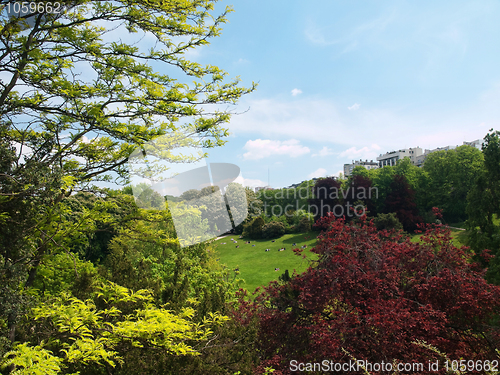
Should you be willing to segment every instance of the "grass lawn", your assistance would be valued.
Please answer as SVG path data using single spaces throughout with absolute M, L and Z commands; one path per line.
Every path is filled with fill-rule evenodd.
M 230 235 L 213 242 L 214 249 L 220 258 L 220 263 L 224 264 L 230 269 L 240 268 L 238 277 L 246 281 L 243 287 L 252 293 L 257 287 L 267 285 L 270 281 L 275 280 L 287 270 L 288 270 L 291 277 L 295 269 L 298 273 L 305 271 L 309 265 L 311 260 L 317 259 L 317 255 L 309 251 L 315 244 L 319 232 L 307 232 L 309 233 L 291 234 L 287 234 L 273 241 L 268 239 L 264 240 L 250 240 L 251 244 L 245 244 L 248 240 L 239 238 L 239 235 Z M 308 245 L 305 251 L 304 249 L 303 255 L 307 255 L 306 260 L 292 252 L 292 248 L 299 248 L 304 245 Z M 278 250 L 283 247 L 287 249 L 283 251 Z M 236 245 L 231 239 L 231 238 L 237 241 Z M 271 250 L 266 252 L 267 247 Z M 296 242 L 296 246 L 291 245 Z M 279 271 L 274 270 L 279 267 Z

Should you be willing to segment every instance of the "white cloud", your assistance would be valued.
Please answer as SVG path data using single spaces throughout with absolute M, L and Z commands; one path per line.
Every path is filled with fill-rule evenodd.
M 295 88 L 292 91 L 291 89 L 292 96 L 296 96 L 301 94 L 303 92 L 299 89 Z
M 378 144 L 374 144 L 358 149 L 356 147 L 352 147 L 340 153 L 340 157 L 347 159 L 366 159 L 375 160 L 380 152 L 381 148 Z
M 244 178 L 240 175 L 233 181 L 240 184 L 246 187 L 251 187 L 253 188 L 258 187 L 267 186 L 267 183 L 262 181 L 258 179 L 248 179 Z
M 310 148 L 300 145 L 300 141 L 293 139 L 285 141 L 277 141 L 265 139 L 257 139 L 255 140 L 250 140 L 245 144 L 244 149 L 248 151 L 242 156 L 247 160 L 257 160 L 275 155 L 286 155 L 290 157 L 297 157 L 310 152 Z
M 302 142 L 309 141 L 339 146 L 344 146 L 344 150 L 353 146 L 377 144 L 383 152 L 401 148 L 421 146 L 429 149 L 450 145 L 461 145 L 463 141 L 470 141 L 483 137 L 490 128 L 500 128 L 500 108 L 497 103 L 500 98 L 500 81 L 498 86 L 491 88 L 465 106 L 458 107 L 453 105 L 448 107 L 404 109 L 398 106 L 381 108 L 365 107 L 354 116 L 347 110 L 346 105 L 330 99 L 301 99 L 288 102 L 276 99 L 264 99 L 242 102 L 240 108 L 249 110 L 243 114 L 232 117 L 229 130 L 239 136 L 256 137 L 271 139 L 296 139 Z M 378 156 L 379 152 L 363 155 L 356 147 L 344 155 L 351 157 L 367 159 Z
M 310 179 L 314 178 L 325 177 L 326 175 L 326 169 L 322 168 L 318 168 L 317 170 L 309 174 L 308 177 Z
M 246 64 L 250 62 L 249 60 L 243 58 L 239 58 L 237 61 L 238 64 Z
M 351 106 L 346 107 L 349 109 L 347 110 L 353 111 L 354 109 L 354 111 L 360 108 L 360 104 L 358 103 L 356 103 Z
M 325 99 L 301 99 L 290 102 L 273 99 L 260 99 L 242 103 L 242 108 L 250 108 L 246 113 L 232 118 L 229 127 L 230 131 L 239 135 L 244 134 L 257 134 L 261 137 L 270 138 L 291 138 L 319 142 L 323 144 L 327 142 L 334 144 L 352 145 L 354 135 L 358 144 L 368 144 L 381 137 L 387 142 L 396 140 L 398 136 L 407 137 L 413 134 L 422 134 L 422 130 L 415 126 L 413 122 L 388 109 L 383 110 L 366 108 L 355 117 L 348 113 L 345 105 L 339 105 L 336 101 Z
M 314 157 L 319 156 L 323 157 L 327 156 L 332 155 L 334 154 L 333 150 L 329 148 L 326 146 L 324 146 L 319 152 L 312 155 Z

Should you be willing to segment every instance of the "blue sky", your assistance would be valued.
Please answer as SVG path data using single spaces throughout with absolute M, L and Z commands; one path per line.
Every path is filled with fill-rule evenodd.
M 232 5 L 235 11 L 231 13 L 220 37 L 211 40 L 211 44 L 190 53 L 189 57 L 199 62 L 217 65 L 234 77 L 238 75 L 247 86 L 253 81 L 260 83 L 257 90 L 243 98 L 234 110 L 242 113 L 233 117 L 228 127 L 231 133 L 225 146 L 211 151 L 210 161 L 235 163 L 240 166 L 245 183 L 250 186 L 262 186 L 267 184 L 269 169 L 271 187 L 283 187 L 309 178 L 339 174 L 344 164 L 356 159 L 375 159 L 379 154 L 401 148 L 418 146 L 428 149 L 450 145 L 457 145 L 483 137 L 490 128 L 500 129 L 500 41 L 500 3 L 496 1 L 319 1 L 241 0 L 233 3 L 221 1 L 217 8 Z

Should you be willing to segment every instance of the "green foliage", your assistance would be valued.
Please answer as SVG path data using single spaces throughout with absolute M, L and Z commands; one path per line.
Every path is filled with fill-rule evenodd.
M 370 177 L 370 175 L 369 170 L 362 166 L 356 166 L 353 170 L 351 174 L 351 176 L 359 175 L 360 176 L 366 177 Z
M 60 253 L 49 256 L 45 256 L 41 261 L 33 286 L 33 288 L 38 290 L 41 295 L 54 296 L 69 291 L 76 296 L 86 296 L 92 289 L 92 285 L 97 275 L 97 270 L 91 262 L 87 261 L 82 261 L 77 254 L 69 253 Z
M 134 290 L 145 288 L 152 290 L 157 295 L 160 302 L 169 304 L 172 309 L 177 310 L 186 305 L 190 299 L 194 298 L 198 301 L 197 308 L 201 316 L 211 312 L 222 311 L 231 300 L 235 288 L 224 270 L 218 266 L 213 258 L 214 256 L 207 244 L 202 243 L 182 248 L 175 244 L 171 244 L 152 239 L 146 241 L 138 236 L 134 237 L 123 233 L 114 238 L 111 245 L 111 252 L 105 263 L 106 277 L 111 280 Z M 159 222 L 155 227 L 160 231 L 163 223 Z
M 55 375 L 60 373 L 62 365 L 63 359 L 53 355 L 51 351 L 44 349 L 42 345 L 34 346 L 28 346 L 28 343 L 24 343 L 16 346 L 15 349 L 5 354 L 2 367 L 6 368 L 11 366 L 17 369 L 11 375 Z
M 139 207 L 147 209 L 156 209 L 160 210 L 162 209 L 166 209 L 165 198 L 161 196 L 158 192 L 154 191 L 149 185 L 145 183 L 141 183 L 133 187 L 133 191 L 135 192 L 136 203 Z M 130 195 L 132 195 L 132 187 L 128 187 L 130 188 Z
M 467 197 L 467 211 L 469 218 L 466 222 L 466 226 L 469 230 L 469 236 L 467 245 L 471 247 L 478 255 L 482 254 L 484 249 L 488 249 L 495 258 L 489 262 L 489 267 L 487 277 L 490 282 L 500 284 L 500 182 L 500 132 L 491 130 L 485 137 L 485 143 L 483 144 L 484 168 L 479 172 L 474 184 Z
M 23 367 L 23 373 L 34 373 L 37 368 L 46 368 L 54 372 L 65 366 L 71 371 L 87 367 L 108 365 L 114 367 L 121 363 L 128 349 L 150 347 L 163 351 L 173 356 L 184 355 L 193 356 L 201 354 L 193 348 L 193 343 L 208 340 L 212 334 L 212 327 L 224 323 L 228 318 L 219 314 L 210 314 L 200 323 L 193 323 L 194 310 L 186 306 L 178 314 L 161 307 L 157 307 L 151 294 L 146 290 L 131 291 L 112 283 L 103 283 L 91 299 L 82 301 L 65 293 L 33 309 L 30 318 L 34 320 L 32 324 L 42 323 L 39 334 L 43 339 L 42 344 L 32 349 L 25 343 L 16 347 L 5 362 L 6 366 L 13 364 Z
M 211 327 L 226 320 L 216 311 L 230 308 L 226 305 L 232 286 L 223 270 L 214 266 L 205 246 L 192 247 L 182 253 L 168 212 L 154 210 L 165 207 L 163 198 L 144 185 L 138 199 L 140 210 L 131 195 L 91 186 L 95 181 L 127 182 L 128 172 L 125 166 L 132 152 L 152 140 L 171 143 L 160 156 L 177 163 L 197 159 L 200 155 L 176 154 L 172 148 L 192 146 L 216 147 L 223 145 L 228 134 L 224 126 L 230 119 L 230 110 L 213 110 L 214 105 L 236 103 L 241 96 L 255 89 L 240 87 L 239 79 L 227 80 L 227 74 L 216 66 L 199 64 L 186 59 L 186 51 L 206 44 L 220 33 L 230 8 L 214 16 L 214 0 L 169 2 L 153 1 L 99 2 L 79 0 L 68 5 L 69 11 L 58 14 L 29 14 L 22 17 L 3 17 L 0 21 L 0 63 L 9 76 L 0 90 L 0 295 L 0 355 L 10 351 L 5 363 L 8 372 L 27 373 L 109 373 L 112 366 L 129 365 L 127 374 L 144 373 L 136 358 L 161 359 L 199 353 L 193 345 L 207 342 Z M 134 293 L 115 286 L 109 297 L 94 292 L 102 277 L 118 278 L 120 271 L 124 283 L 132 285 Z M 233 329 L 219 330 L 218 340 L 225 334 L 235 342 L 243 328 L 233 325 Z M 206 225 L 200 209 L 196 209 L 194 222 L 185 225 Z M 160 292 L 155 301 L 148 291 L 139 299 L 144 287 Z M 171 210 L 186 214 L 186 207 L 172 205 Z M 30 312 L 35 313 L 36 321 L 20 320 Z M 113 39 L 110 34 L 118 32 L 127 43 Z M 169 302 L 168 308 L 157 304 L 161 299 Z M 215 353 L 208 362 L 220 362 Z M 113 292 L 124 298 L 112 299 Z
M 296 231 L 300 233 L 303 233 L 311 231 L 312 227 L 311 218 L 304 216 L 302 217 L 301 217 L 299 222 L 296 227 Z
M 394 167 L 388 166 L 384 166 L 383 168 L 371 170 L 371 177 L 374 188 L 375 186 L 378 190 L 378 198 L 376 201 L 376 212 L 383 212 L 385 209 L 385 201 L 387 196 L 390 192 L 390 187 L 393 180 L 395 174 Z
M 210 39 L 219 35 L 231 8 L 226 8 L 220 16 L 213 16 L 214 2 L 210 0 L 188 1 L 183 4 L 156 1 L 98 2 L 80 0 L 73 3 L 71 11 L 50 15 L 31 14 L 24 19 L 31 23 L 28 39 L 22 18 L 3 18 L 0 25 L 2 36 L 2 64 L 7 71 L 16 72 L 0 92 L 1 119 L 9 125 L 8 140 L 31 148 L 40 162 L 46 165 L 59 165 L 70 178 L 66 180 L 69 188 L 79 182 L 97 178 L 106 180 L 113 178 L 107 173 L 111 170 L 126 178 L 125 161 L 135 147 L 163 134 L 199 134 L 201 141 L 188 136 L 191 144 L 202 144 L 206 147 L 221 146 L 228 132 L 220 126 L 230 119 L 229 111 L 205 111 L 206 106 L 218 103 L 234 103 L 243 95 L 252 91 L 256 87 L 240 88 L 238 79 L 226 81 L 227 73 L 212 65 L 204 66 L 186 59 L 185 52 L 202 45 L 208 44 Z M 110 40 L 108 34 L 118 28 L 133 41 L 153 39 L 153 43 L 131 44 Z M 188 79 L 180 80 L 160 72 L 175 69 Z M 24 90 L 24 84 L 30 85 L 31 90 Z M 75 158 L 82 158 L 87 162 L 81 163 Z M 11 128 L 11 122 L 19 125 Z
M 258 199 L 256 193 L 250 188 L 246 187 L 244 190 L 246 198 L 247 205 L 246 210 L 246 216 L 243 221 L 239 224 L 235 226 L 235 234 L 242 234 L 245 225 L 249 224 L 253 219 L 253 218 L 262 214 L 262 201 Z M 234 193 L 234 190 L 240 190 L 243 188 L 241 185 L 234 183 L 230 183 L 226 191 L 226 196 L 229 192 L 232 196 L 240 197 L 242 193 Z M 243 207 L 241 207 L 241 202 L 232 202 L 233 206 L 239 207 L 239 212 L 244 212 Z M 234 224 L 232 209 L 228 207 L 229 213 Z M 240 220 L 242 215 L 238 215 Z
M 373 220 L 374 223 L 378 231 L 379 230 L 402 230 L 403 228 L 402 224 L 401 223 L 394 212 L 390 213 L 384 214 L 383 213 L 379 213 Z
M 433 207 L 437 207 L 442 209 L 444 218 L 449 222 L 464 221 L 467 217 L 466 209 L 467 201 L 467 195 L 474 185 L 476 177 L 480 174 L 483 169 L 483 156 L 481 151 L 472 146 L 464 145 L 451 150 L 432 152 L 426 159 L 423 168 L 428 175 L 429 183 L 427 190 L 427 210 Z
M 275 190 L 262 190 L 258 192 L 257 196 L 263 203 L 263 211 L 267 217 L 280 216 L 284 214 L 289 210 L 307 210 L 308 206 L 308 199 L 312 197 L 311 187 L 314 186 L 314 181 L 305 181 L 295 188 L 273 189 Z
M 259 216 L 259 217 L 254 218 L 251 222 L 244 227 L 243 236 L 249 238 L 253 239 L 257 239 L 262 237 L 262 229 L 265 224 L 265 222 L 263 218 Z
M 262 228 L 262 238 L 278 238 L 284 235 L 286 230 L 284 224 L 281 222 L 277 221 L 273 221 L 264 225 Z

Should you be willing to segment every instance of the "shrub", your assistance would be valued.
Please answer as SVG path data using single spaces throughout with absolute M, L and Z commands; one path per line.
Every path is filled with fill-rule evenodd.
M 256 217 L 256 218 L 252 220 L 249 224 L 244 227 L 243 233 L 243 237 L 247 237 L 253 239 L 261 238 L 262 236 L 262 229 L 265 224 L 264 218 L 260 217 Z
M 395 230 L 400 230 L 404 228 L 394 212 L 393 213 L 383 214 L 381 213 L 376 216 L 373 220 L 377 230 L 390 230 L 394 229 Z
M 429 226 L 418 244 L 401 240 L 400 235 L 388 236 L 378 231 L 372 223 L 366 221 L 346 223 L 330 214 L 320 220 L 319 225 L 325 229 L 313 250 L 320 257 L 317 265 L 283 283 L 272 284 L 250 304 L 241 308 L 258 317 L 260 326 L 258 350 L 262 353 L 261 368 L 271 366 L 282 374 L 291 374 L 290 357 L 302 363 L 321 362 L 325 357 L 335 362 L 346 362 L 346 351 L 355 358 L 371 362 L 392 362 L 396 357 L 401 363 L 437 361 L 441 359 L 439 354 L 415 344 L 424 342 L 447 354 L 449 358 L 464 358 L 475 361 L 496 358 L 496 348 L 500 347 L 500 329 L 498 321 L 498 312 L 500 308 L 500 287 L 486 283 L 483 268 L 472 262 L 466 248 L 456 248 L 451 242 L 450 231 L 442 226 Z
M 262 237 L 265 238 L 275 238 L 280 237 L 285 234 L 286 229 L 285 228 L 284 223 L 275 221 L 276 222 L 271 222 L 263 226 L 262 231 Z
M 302 217 L 296 227 L 296 231 L 300 233 L 308 232 L 311 231 L 311 223 L 310 219 L 306 216 Z

